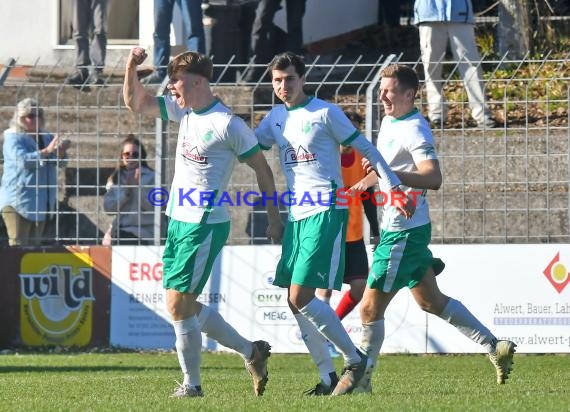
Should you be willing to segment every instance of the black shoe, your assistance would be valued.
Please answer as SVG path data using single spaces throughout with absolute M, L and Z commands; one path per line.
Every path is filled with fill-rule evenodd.
M 480 128 L 488 128 L 486 129 L 496 128 L 500 127 L 500 124 L 494 119 L 490 117 L 485 117 L 483 120 L 477 123 L 477 127 Z
M 156 71 L 148 75 L 140 79 L 143 84 L 161 84 L 166 76 Z
M 87 71 L 79 70 L 69 76 L 65 79 L 64 84 L 72 85 L 74 87 L 80 89 L 85 84 L 88 77 Z
M 101 86 L 105 84 L 102 73 L 100 73 L 94 72 L 96 73 L 92 73 L 89 79 L 91 85 L 96 85 Z
M 449 127 L 449 125 L 448 121 L 436 118 L 437 119 L 430 119 L 428 120 L 431 128 L 434 129 L 443 129 L 447 127 Z
M 331 385 L 325 385 L 322 381 L 318 383 L 315 387 L 308 390 L 304 391 L 304 395 L 311 396 L 326 396 L 330 395 L 336 386 L 338 382 L 338 377 L 336 373 L 332 373 L 328 375 L 330 375 L 331 379 Z

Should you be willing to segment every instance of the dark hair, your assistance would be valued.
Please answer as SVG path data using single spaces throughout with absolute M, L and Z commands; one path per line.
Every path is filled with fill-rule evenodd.
M 419 81 L 418 76 L 414 69 L 410 67 L 403 65 L 396 64 L 392 64 L 387 67 L 381 71 L 381 77 L 396 78 L 400 87 L 400 91 L 404 91 L 408 89 L 414 89 L 414 95 L 417 91 L 419 86 Z
M 122 160 L 123 147 L 127 144 L 132 144 L 136 145 L 139 149 L 139 165 L 148 169 L 152 170 L 148 165 L 146 158 L 147 157 L 147 153 L 145 148 L 141 141 L 132 134 L 128 134 L 126 138 L 121 142 L 118 163 L 116 167 L 112 173 L 107 180 L 107 182 L 113 182 L 114 184 L 118 184 L 118 176 L 121 170 L 127 169 Z
M 186 73 L 192 73 L 203 77 L 210 81 L 212 80 L 213 74 L 213 64 L 211 59 L 207 56 L 195 51 L 189 51 L 176 55 L 168 65 L 167 71 L 170 78 L 176 71 L 182 71 Z
M 347 110 L 349 109 L 345 110 L 344 109 L 344 113 L 348 118 L 351 122 L 354 122 L 360 125 L 362 125 L 361 124 L 363 120 L 361 115 L 357 112 L 353 110 Z
M 302 56 L 296 55 L 295 53 L 287 51 L 283 53 L 276 55 L 269 64 L 269 71 L 271 72 L 274 70 L 285 70 L 290 66 L 294 66 L 295 70 L 299 77 L 303 77 L 305 75 L 306 69 L 304 61 Z

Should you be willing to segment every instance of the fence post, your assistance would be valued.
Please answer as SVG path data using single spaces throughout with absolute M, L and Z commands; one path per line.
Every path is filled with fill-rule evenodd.
M 162 188 L 166 186 L 166 170 L 168 159 L 168 151 L 166 126 L 166 122 L 161 117 L 155 118 L 155 188 Z M 164 220 L 162 216 L 163 212 L 162 207 L 155 205 L 154 208 L 154 244 L 158 247 L 161 243 L 161 236 L 163 232 L 163 224 Z M 164 95 L 166 91 L 166 87 L 169 81 L 169 77 L 166 75 L 158 90 L 156 96 L 159 97 Z

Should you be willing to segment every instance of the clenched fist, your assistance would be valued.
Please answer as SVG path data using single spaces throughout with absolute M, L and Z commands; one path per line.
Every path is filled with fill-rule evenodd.
M 131 50 L 131 51 L 128 57 L 127 64 L 127 69 L 135 67 L 143 63 L 144 61 L 147 57 L 148 56 L 144 48 L 140 47 L 136 47 Z

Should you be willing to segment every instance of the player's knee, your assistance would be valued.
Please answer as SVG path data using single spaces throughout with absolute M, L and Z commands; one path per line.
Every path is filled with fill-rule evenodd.
M 355 282 L 354 284 L 351 284 L 350 294 L 353 300 L 357 302 L 359 302 L 362 300 L 366 284 L 365 282 L 359 283 Z
M 170 302 L 167 304 L 167 308 L 168 312 L 173 319 L 180 319 L 180 318 L 182 314 L 179 305 L 176 304 L 176 302 Z
M 190 310 L 186 307 L 182 298 L 182 294 L 179 294 L 175 292 L 172 292 L 167 294 L 166 304 L 166 308 L 172 319 L 177 320 L 185 319 L 189 314 Z

